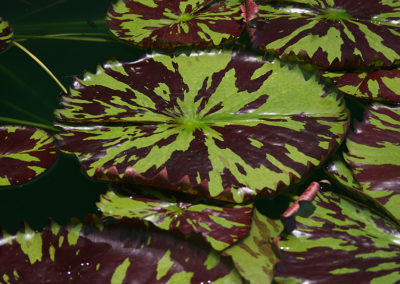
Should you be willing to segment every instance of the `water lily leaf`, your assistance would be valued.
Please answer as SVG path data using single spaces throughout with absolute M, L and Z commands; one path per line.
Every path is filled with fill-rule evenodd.
M 179 201 L 172 195 L 168 195 L 157 190 L 149 188 L 139 187 L 131 196 L 124 196 L 113 191 L 109 191 L 104 195 L 101 196 L 100 201 L 97 206 L 103 213 L 103 217 L 112 217 L 116 219 L 120 219 L 125 217 L 149 221 L 159 228 L 166 230 L 179 229 L 183 234 L 200 233 L 205 240 L 210 243 L 213 248 L 219 251 L 224 249 L 246 236 L 250 229 L 250 225 L 253 208 L 253 204 L 245 205 L 230 205 L 222 206 L 205 204 L 204 202 L 194 201 L 189 202 Z M 117 188 L 122 186 L 115 184 Z
M 191 45 L 200 46 L 217 46 L 229 40 L 233 40 L 239 37 L 244 30 L 245 25 L 241 16 L 240 4 L 240 0 L 225 0 L 221 1 L 201 0 L 189 0 L 185 1 L 177 0 L 119 0 L 109 10 L 106 17 L 108 26 L 112 33 L 119 38 L 130 43 L 144 47 L 173 48 L 177 46 L 187 46 Z
M 175 237 L 167 232 L 131 223 L 102 224 L 99 220 L 95 219 L 90 222 L 82 222 L 75 220 L 65 228 L 53 222 L 41 232 L 35 232 L 28 227 L 12 236 L 2 232 L 0 245 L 0 263 L 2 268 L 0 276 L 5 281 L 24 283 L 58 283 L 62 282 L 81 283 L 206 283 L 213 281 L 227 283 L 241 283 L 240 277 L 230 261 L 220 256 L 214 251 L 197 243 L 193 243 L 181 238 Z
M 277 261 L 277 257 L 274 250 L 275 244 L 273 243 L 273 239 L 279 236 L 283 229 L 283 227 L 280 221 L 271 219 L 254 210 L 254 214 L 252 220 L 250 232 L 244 239 L 233 245 L 222 252 L 223 255 L 231 256 L 235 266 L 243 278 L 247 280 L 251 283 L 271 283 L 273 276 L 273 270 L 274 266 Z
M 400 27 L 398 23 L 400 19 L 400 3 L 396 1 L 374 0 L 363 1 L 362 6 L 355 1 L 334 0 L 330 1 L 320 0 L 286 1 L 282 4 L 258 2 L 259 13 L 257 22 L 251 32 L 253 47 L 274 52 L 283 56 L 294 56 L 299 59 L 327 68 L 336 68 L 377 65 L 390 66 L 400 60 Z
M 53 137 L 41 129 L 30 127 L 15 126 L 7 125 L 5 126 L 0 126 L 0 186 L 6 186 L 19 184 L 30 180 L 34 178 L 49 169 L 56 159 L 57 152 L 54 144 Z
M 275 268 L 275 280 L 281 283 L 348 283 L 356 279 L 360 283 L 397 283 L 400 279 L 400 233 L 393 224 L 366 208 L 342 198 L 331 192 L 318 192 L 312 202 L 316 209 L 311 216 L 307 217 L 296 216 L 296 229 L 289 234 L 279 240 L 280 254 L 280 259 Z
M 360 185 L 363 192 L 367 195 L 373 198 L 383 206 L 400 221 L 400 120 L 400 107 L 391 107 L 378 104 L 374 104 L 367 107 L 364 116 L 363 123 L 356 123 L 354 131 L 350 133 L 346 142 L 348 150 L 348 153 L 343 154 L 345 160 L 351 168 L 355 178 Z
M 387 70 L 380 70 L 369 73 L 363 72 L 356 73 L 340 72 L 322 72 L 321 74 L 325 77 L 330 78 L 336 85 L 340 91 L 357 98 L 379 101 L 400 102 L 400 68 Z
M 331 176 L 334 180 L 353 192 L 361 191 L 361 186 L 354 176 L 354 174 L 352 170 L 346 163 L 343 159 L 341 155 L 335 153 L 330 160 L 325 170 L 326 173 Z
M 340 142 L 347 129 L 348 115 L 342 97 L 330 91 L 313 77 L 304 78 L 304 73 L 298 66 L 290 67 L 277 61 L 269 62 L 250 54 L 232 52 L 217 51 L 208 53 L 195 53 L 173 57 L 155 54 L 133 63 L 110 62 L 98 69 L 97 74 L 86 74 L 83 80 L 75 79 L 70 93 L 62 97 L 63 108 L 56 112 L 57 119 L 67 124 L 57 124 L 65 130 L 57 138 L 63 151 L 76 155 L 89 175 L 98 178 L 145 184 L 225 200 L 238 202 L 261 195 L 270 195 L 305 177 L 313 167 L 317 166 Z
M 4 20 L 0 17 L 0 52 L 6 49 L 10 44 L 12 40 L 14 34 L 13 31 L 9 25 L 8 22 Z

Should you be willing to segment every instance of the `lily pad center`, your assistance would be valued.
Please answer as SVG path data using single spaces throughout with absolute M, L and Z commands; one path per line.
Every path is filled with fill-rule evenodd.
M 198 129 L 203 129 L 207 127 L 207 123 L 203 121 L 199 120 L 195 118 L 180 117 L 176 119 L 175 122 L 177 125 L 177 127 L 182 129 L 190 131 L 194 131 Z
M 326 9 L 322 9 L 321 12 L 321 16 L 326 19 L 332 21 L 339 21 L 351 19 L 353 17 L 344 9 L 332 8 L 328 8 Z
M 192 20 L 194 17 L 195 16 L 189 13 L 184 13 L 180 15 L 177 19 L 178 22 L 184 22 Z

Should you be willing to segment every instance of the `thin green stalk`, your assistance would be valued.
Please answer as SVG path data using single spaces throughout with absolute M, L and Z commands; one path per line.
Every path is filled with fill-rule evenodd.
M 18 112 L 25 115 L 37 120 L 43 123 L 47 123 L 47 121 L 39 116 L 32 113 L 17 106 L 4 100 L 0 99 L 0 103 L 5 105 L 10 108 L 13 109 Z
M 17 35 L 15 36 L 15 40 L 21 42 L 21 41 L 25 41 L 29 39 L 48 39 L 69 40 L 81 41 L 100 42 L 115 42 L 117 41 L 110 38 L 106 38 L 98 37 L 99 36 L 103 36 L 108 37 L 108 35 L 106 34 L 99 34 L 77 33 L 65 33 L 64 34 L 60 34 L 38 35 Z
M 37 57 L 24 47 L 20 44 L 14 40 L 13 43 L 13 44 L 19 48 L 27 54 L 44 69 L 53 79 L 59 86 L 64 93 L 67 93 L 67 91 L 63 85 L 61 83 L 55 76 L 47 67 L 44 63 L 40 61 Z
M 18 124 L 29 126 L 32 126 L 48 130 L 54 132 L 59 132 L 60 130 L 50 125 L 42 124 L 43 123 L 38 123 L 27 121 L 16 119 L 5 117 L 0 117 L 0 121 L 9 123 Z

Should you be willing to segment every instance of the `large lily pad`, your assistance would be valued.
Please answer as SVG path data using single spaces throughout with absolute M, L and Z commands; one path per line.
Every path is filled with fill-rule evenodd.
M 172 48 L 178 46 L 186 46 L 190 45 L 203 46 L 217 46 L 227 41 L 238 38 L 243 32 L 245 25 L 241 16 L 240 4 L 240 0 L 225 0 L 219 1 L 205 0 L 189 0 L 185 1 L 177 0 L 118 0 L 110 9 L 107 14 L 107 23 L 109 28 L 114 35 L 132 44 L 136 44 L 145 47 L 149 47 Z
M 400 279 L 400 233 L 394 225 L 368 209 L 342 198 L 331 192 L 319 192 L 311 202 L 316 208 L 310 217 L 295 216 L 296 228 L 288 235 L 279 240 L 280 254 L 280 260 L 275 267 L 275 281 L 287 283 L 349 283 L 353 281 L 360 283 L 397 283 Z
M 136 189 L 132 195 L 125 195 L 119 194 L 111 190 L 101 197 L 100 202 L 96 204 L 102 212 L 104 217 L 112 217 L 116 219 L 127 218 L 133 218 L 148 221 L 160 228 L 166 230 L 179 229 L 183 234 L 200 233 L 206 241 L 210 243 L 213 248 L 217 250 L 223 250 L 246 236 L 250 229 L 250 225 L 253 208 L 253 204 L 245 205 L 228 205 L 222 206 L 207 204 L 203 202 L 192 200 L 185 201 L 176 199 L 175 196 L 154 189 L 141 187 Z M 120 185 L 115 184 L 116 189 L 121 193 Z
M 365 112 L 363 123 L 356 123 L 354 131 L 350 133 L 346 142 L 349 153 L 344 153 L 344 159 L 349 165 L 353 173 L 355 178 L 360 185 L 363 192 L 374 199 L 381 204 L 400 221 L 400 117 L 400 107 L 391 107 L 378 104 L 368 106 Z
M 13 36 L 13 31 L 6 20 L 5 22 L 1 17 L 0 20 L 0 52 L 4 50 L 8 47 L 12 40 Z
M 268 50 L 284 56 L 293 56 L 320 66 L 335 68 L 376 65 L 390 66 L 400 60 L 400 28 L 399 24 L 400 18 L 400 5 L 399 1 L 369 0 L 363 1 L 361 5 L 358 1 L 352 0 L 345 1 L 339 0 L 326 1 L 322 0 L 310 0 L 298 1 L 294 0 L 276 4 L 276 2 L 270 3 L 259 2 L 259 17 L 251 33 L 253 47 Z
M 7 283 L 145 283 L 215 283 L 241 283 L 240 277 L 230 261 L 221 257 L 214 251 L 201 245 L 171 235 L 166 232 L 128 223 L 110 224 L 103 224 L 94 217 L 92 221 L 83 223 L 76 220 L 66 227 L 61 227 L 54 222 L 47 228 L 40 232 L 34 232 L 28 226 L 22 231 L 13 236 L 7 235 L 4 231 L 1 235 L 0 248 L 0 264 L 1 268 L 0 277 Z
M 55 112 L 65 132 L 57 136 L 62 151 L 76 155 L 89 175 L 98 178 L 153 185 L 224 200 L 239 202 L 261 195 L 270 195 L 305 177 L 313 167 L 317 166 L 340 142 L 347 129 L 348 114 L 341 96 L 328 90 L 313 77 L 306 77 L 300 67 L 290 67 L 278 61 L 269 62 L 250 54 L 232 52 L 216 51 L 208 53 L 195 53 L 173 57 L 154 54 L 132 63 L 110 62 L 99 68 L 96 74 L 85 74 L 83 80 L 75 79 L 70 94 L 63 95 L 61 103 L 64 108 Z
M 44 131 L 43 130 L 31 127 L 13 126 L 0 126 L 0 186 L 6 186 L 19 184 L 31 180 L 45 171 L 55 162 L 57 154 L 54 143 L 53 137 Z
M 279 236 L 283 229 L 283 227 L 280 221 L 271 219 L 254 210 L 250 232 L 245 238 L 222 252 L 223 255 L 231 256 L 235 266 L 244 279 L 245 278 L 250 283 L 271 283 L 273 276 L 273 269 L 275 264 L 278 260 L 275 249 L 275 244 L 273 239 Z
M 400 102 L 400 68 L 387 70 L 380 70 L 368 73 L 364 72 L 350 73 L 352 72 L 320 72 L 323 76 L 331 79 L 335 83 L 339 90 L 351 96 L 358 98 L 379 101 Z

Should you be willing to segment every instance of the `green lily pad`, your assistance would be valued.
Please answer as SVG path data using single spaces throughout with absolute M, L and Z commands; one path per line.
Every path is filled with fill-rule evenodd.
M 15 235 L 8 235 L 4 230 L 0 237 L 0 278 L 7 283 L 143 283 L 218 283 L 242 283 L 240 276 L 233 266 L 229 259 L 219 256 L 216 252 L 201 244 L 191 242 L 163 231 L 156 230 L 139 224 L 125 223 L 102 224 L 95 216 L 84 222 L 73 220 L 67 227 L 62 227 L 54 222 L 40 232 L 35 232 L 27 226 Z
M 280 283 L 349 283 L 353 281 L 360 283 L 397 283 L 400 279 L 400 233 L 394 224 L 385 219 L 366 208 L 338 196 L 331 192 L 318 192 L 314 198 L 310 199 L 315 208 L 310 217 L 294 216 L 296 228 L 288 235 L 284 236 L 279 240 L 280 259 L 275 268 L 275 280 Z
M 350 73 L 352 72 L 321 72 L 322 75 L 330 79 L 335 83 L 339 90 L 351 96 L 358 98 L 379 101 L 400 102 L 400 67 L 395 69 L 385 70 L 380 70 L 368 73 L 364 72 Z
M 298 60 L 303 60 L 327 68 L 339 68 L 361 66 L 391 66 L 400 61 L 400 28 L 399 24 L 400 18 L 400 3 L 396 1 L 374 0 L 366 0 L 361 3 L 354 0 L 345 1 L 341 0 L 326 1 L 322 0 L 309 0 L 299 1 L 293 0 L 278 2 L 258 2 L 258 19 L 254 27 L 250 29 L 253 47 L 270 51 L 282 56 L 294 57 Z
M 8 22 L 4 20 L 0 17 L 0 52 L 6 49 L 10 44 L 12 40 L 14 34 L 13 31 L 9 25 Z
M 57 137 L 61 150 L 77 156 L 86 172 L 93 177 L 156 186 L 217 199 L 237 202 L 263 195 L 270 195 L 304 178 L 314 167 L 318 166 L 341 141 L 347 130 L 349 116 L 341 96 L 329 90 L 316 79 L 297 66 L 285 65 L 277 60 L 270 62 L 252 54 L 223 51 L 173 56 L 154 54 L 132 63 L 108 62 L 94 74 L 85 73 L 83 80 L 75 79 L 70 93 L 63 96 L 60 102 L 64 108 L 56 111 L 57 125 L 65 130 Z
M 103 213 L 103 217 L 113 217 L 114 219 L 131 218 L 148 221 L 160 228 L 166 230 L 172 230 L 177 229 L 184 234 L 196 233 L 200 233 L 206 242 L 209 242 L 214 249 L 220 251 L 230 246 L 246 236 L 250 229 L 250 223 L 253 210 L 253 204 L 245 205 L 223 205 L 219 206 L 193 200 L 182 201 L 177 199 L 174 195 L 168 195 L 155 189 L 141 187 L 130 191 L 132 195 L 124 195 L 118 194 L 112 190 L 101 196 L 100 201 L 97 206 Z M 129 190 L 121 185 L 116 184 L 112 186 L 121 192 L 120 187 L 124 187 L 124 191 Z
M 56 159 L 57 154 L 53 137 L 43 130 L 31 127 L 13 126 L 0 126 L 0 186 L 6 186 L 19 184 L 31 180 L 49 169 Z
M 238 39 L 246 27 L 241 16 L 240 4 L 240 0 L 224 0 L 220 1 L 202 0 L 189 0 L 185 1 L 177 0 L 118 0 L 109 10 L 106 17 L 108 26 L 111 32 L 119 38 L 129 43 L 142 46 L 142 47 L 173 48 L 179 46 L 217 46 L 231 40 Z

